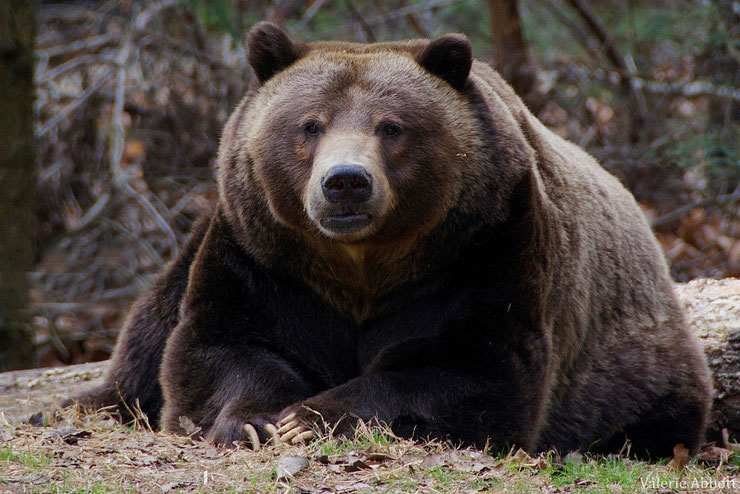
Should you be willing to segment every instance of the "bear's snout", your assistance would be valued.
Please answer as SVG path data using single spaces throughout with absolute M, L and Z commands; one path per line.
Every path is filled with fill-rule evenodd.
M 308 218 L 328 237 L 345 242 L 359 241 L 375 233 L 384 223 L 386 213 L 393 203 L 392 191 L 384 170 L 382 155 L 377 137 L 366 133 L 335 129 L 326 131 L 317 147 L 312 172 L 304 192 L 304 205 Z
M 358 204 L 367 201 L 370 197 L 372 193 L 372 176 L 360 165 L 345 164 L 333 166 L 329 169 L 326 175 L 322 180 L 322 190 L 327 200 L 333 203 L 346 204 Z

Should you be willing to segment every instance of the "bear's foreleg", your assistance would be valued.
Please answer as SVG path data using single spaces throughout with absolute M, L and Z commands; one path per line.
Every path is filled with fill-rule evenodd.
M 372 372 L 285 408 L 279 415 L 278 432 L 283 442 L 295 442 L 313 437 L 314 432 L 347 435 L 351 433 L 358 420 L 388 424 L 395 433 L 403 437 L 434 438 L 483 447 L 487 444 L 496 448 L 514 444 L 527 450 L 533 450 L 539 431 L 543 410 L 544 369 L 535 368 L 518 374 L 508 373 L 508 377 L 483 369 L 478 372 L 440 367 L 410 370 Z
M 195 346 L 183 335 L 192 334 L 186 324 L 177 328 L 177 332 L 169 343 L 163 364 L 161 379 L 165 401 L 161 423 L 167 431 L 185 433 L 180 417 L 186 417 L 201 428 L 201 432 L 212 444 L 232 446 L 234 441 L 248 441 L 254 450 L 269 441 L 277 442 L 277 412 L 294 401 L 306 398 L 315 392 L 289 363 L 272 351 L 255 345 L 206 347 Z

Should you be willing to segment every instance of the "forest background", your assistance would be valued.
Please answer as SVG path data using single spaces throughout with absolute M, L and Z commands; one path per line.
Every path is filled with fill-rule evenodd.
M 740 277 L 740 167 L 738 146 L 740 130 L 740 5 L 737 1 L 505 0 L 212 0 L 24 2 L 12 0 L 1 6 L 2 45 L 21 47 L 17 60 L 6 57 L 0 97 L 3 168 L 0 207 L 0 366 L 4 369 L 77 363 L 108 359 L 129 304 L 147 289 L 157 271 L 176 253 L 196 217 L 215 202 L 214 163 L 221 128 L 250 82 L 244 39 L 251 24 L 264 19 L 279 23 L 300 40 L 334 39 L 368 42 L 465 33 L 473 44 L 475 56 L 494 65 L 512 84 L 535 114 L 552 130 L 587 149 L 634 193 L 654 227 L 677 282 L 700 277 Z

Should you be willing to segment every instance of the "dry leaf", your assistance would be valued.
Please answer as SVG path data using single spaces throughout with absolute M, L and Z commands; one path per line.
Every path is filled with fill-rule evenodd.
M 678 444 L 674 446 L 673 451 L 674 455 L 667 465 L 668 470 L 678 471 L 682 470 L 688 462 L 689 456 L 689 450 L 682 444 Z
M 696 456 L 697 461 L 712 463 L 726 462 L 730 455 L 733 453 L 731 449 L 723 448 L 712 444 L 708 444 L 703 446 L 700 452 Z
M 347 464 L 343 467 L 345 472 L 352 472 L 362 470 L 371 469 L 370 465 L 359 459 L 357 459 Z
M 178 420 L 179 420 L 179 424 L 188 436 L 196 434 L 200 431 L 200 427 L 196 426 L 190 418 L 185 416 L 180 416 Z
M 392 460 L 395 459 L 391 456 L 383 453 L 379 453 L 375 452 L 377 453 L 371 453 L 367 455 L 366 460 L 376 462 L 383 462 L 388 460 Z
M 445 465 L 447 462 L 447 454 L 433 454 L 425 457 L 422 462 L 422 467 L 430 469 Z
M 279 459 L 277 465 L 277 479 L 292 478 L 299 472 L 309 467 L 309 463 L 306 458 L 297 456 L 288 456 Z
M 68 428 L 64 428 L 45 433 L 45 435 L 49 437 L 59 437 L 67 444 L 74 445 L 78 443 L 79 439 L 82 439 L 90 437 L 93 434 L 89 431 L 78 429 Z

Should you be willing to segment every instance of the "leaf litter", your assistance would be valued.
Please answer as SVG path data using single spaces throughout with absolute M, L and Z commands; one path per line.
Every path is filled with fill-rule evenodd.
M 621 490 L 628 492 L 641 484 L 629 486 L 589 476 L 587 468 L 563 484 L 556 482 L 565 463 L 584 468 L 596 460 L 576 452 L 562 457 L 553 452 L 532 456 L 521 450 L 512 450 L 506 455 L 493 456 L 472 448 L 457 448 L 439 441 L 415 442 L 394 437 L 389 430 L 360 425 L 356 437 L 351 439 L 324 437 L 305 445 L 280 445 L 255 452 L 239 444 L 233 449 L 217 448 L 197 438 L 152 431 L 140 424 L 122 425 L 103 413 L 83 415 L 73 410 L 64 410 L 60 422 L 48 427 L 34 427 L 28 424 L 12 424 L 0 419 L 0 492 L 85 491 L 96 485 L 96 492 L 297 492 L 310 493 L 401 492 L 574 492 L 591 489 Z M 716 479 L 734 479 L 740 485 L 736 454 L 730 449 L 708 443 L 693 461 L 678 447 L 676 457 L 668 466 L 622 460 L 625 468 L 639 467 L 658 474 L 684 478 L 697 475 Z

